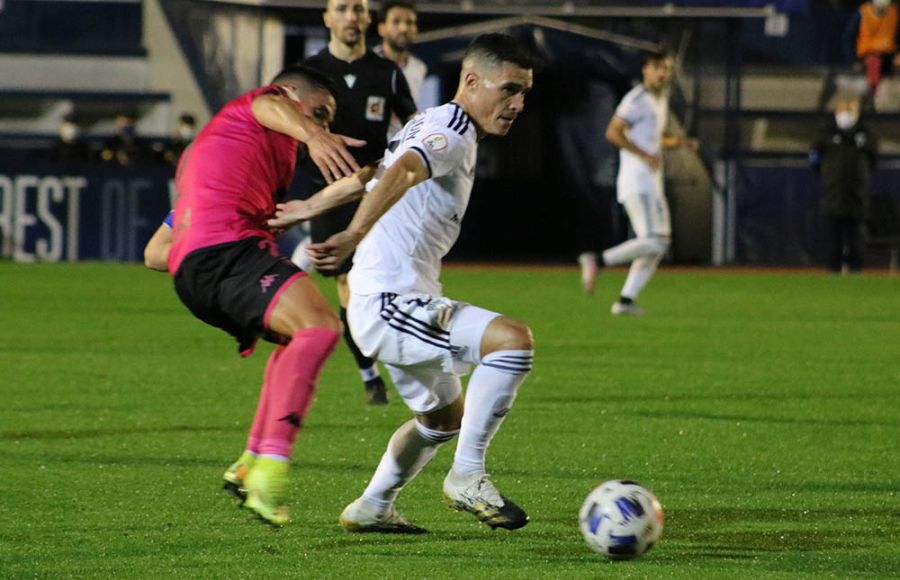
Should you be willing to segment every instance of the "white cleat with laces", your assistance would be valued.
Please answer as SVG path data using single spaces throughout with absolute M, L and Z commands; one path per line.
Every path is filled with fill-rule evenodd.
M 427 530 L 411 523 L 391 506 L 384 512 L 380 512 L 373 506 L 359 497 L 343 510 L 338 522 L 345 531 L 355 533 L 362 533 L 421 534 L 427 533 Z
M 466 511 L 473 514 L 482 522 L 495 529 L 499 527 L 510 530 L 521 528 L 528 523 L 529 517 L 520 507 L 500 494 L 487 474 L 468 476 L 458 476 L 451 470 L 443 482 L 443 496 L 445 504 L 458 511 Z

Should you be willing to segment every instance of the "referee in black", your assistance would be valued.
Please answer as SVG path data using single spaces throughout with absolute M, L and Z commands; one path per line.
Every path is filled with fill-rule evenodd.
M 377 55 L 366 47 L 365 36 L 370 20 L 367 0 L 328 0 L 323 20 L 330 33 L 329 45 L 319 53 L 304 60 L 305 64 L 322 72 L 332 80 L 338 109 L 330 131 L 366 141 L 366 146 L 350 149 L 360 167 L 381 159 L 387 144 L 387 133 L 392 112 L 405 124 L 416 112 L 416 106 L 403 73 L 393 62 Z M 335 272 L 324 275 L 335 276 L 340 304 L 340 315 L 344 325 L 344 338 L 354 357 L 365 385 L 368 404 L 388 404 L 386 389 L 375 360 L 363 356 L 353 340 L 347 323 L 346 308 L 349 298 L 347 275 L 352 265 L 351 257 Z M 323 242 L 332 235 L 345 229 L 352 219 L 358 203 L 351 203 L 310 221 L 313 242 Z M 303 168 L 296 173 L 299 179 L 292 187 L 297 197 L 305 199 L 325 186 L 325 180 L 314 164 L 307 159 Z

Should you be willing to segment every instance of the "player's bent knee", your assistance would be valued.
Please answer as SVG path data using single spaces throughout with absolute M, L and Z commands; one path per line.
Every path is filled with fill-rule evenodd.
M 285 289 L 272 309 L 268 322 L 268 327 L 279 334 L 290 337 L 296 332 L 308 328 L 322 328 L 332 330 L 339 333 L 343 332 L 343 325 L 328 303 L 315 286 L 308 278 L 299 278 Z
M 650 238 L 651 243 L 652 242 L 655 253 L 662 256 L 668 251 L 670 244 L 670 238 L 666 237 L 659 236 L 655 236 Z
M 530 328 L 525 324 L 510 318 L 500 316 L 493 320 L 488 326 L 482 339 L 481 350 L 481 356 L 483 357 L 490 353 L 505 350 L 534 350 L 533 336 Z
M 442 408 L 427 414 L 421 415 L 417 415 L 417 420 L 427 428 L 439 431 L 448 432 L 454 432 L 460 430 L 464 407 L 464 401 L 463 397 L 459 397 L 452 403 Z

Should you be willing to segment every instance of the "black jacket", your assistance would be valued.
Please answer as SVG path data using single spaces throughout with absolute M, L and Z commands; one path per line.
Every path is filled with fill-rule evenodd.
M 863 123 L 859 122 L 848 131 L 841 131 L 833 120 L 823 128 L 811 145 L 810 158 L 811 166 L 818 176 L 820 182 L 823 212 L 830 217 L 861 219 L 865 217 L 868 201 L 872 173 L 877 157 L 877 139 Z

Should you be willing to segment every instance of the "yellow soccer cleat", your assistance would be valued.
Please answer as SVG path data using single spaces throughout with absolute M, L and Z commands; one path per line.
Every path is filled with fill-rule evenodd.
M 262 456 L 258 458 L 244 481 L 244 487 L 246 491 L 246 499 L 243 505 L 254 512 L 261 519 L 268 524 L 278 527 L 284 526 L 290 522 L 286 501 L 286 495 L 289 478 L 289 461 Z

